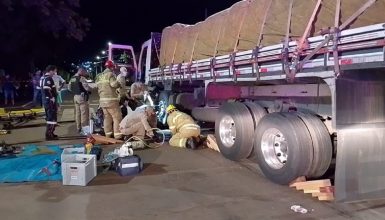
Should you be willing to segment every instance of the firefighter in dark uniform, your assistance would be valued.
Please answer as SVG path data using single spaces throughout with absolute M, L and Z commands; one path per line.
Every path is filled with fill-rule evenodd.
M 55 128 L 57 125 L 57 104 L 56 95 L 57 97 L 55 85 L 53 80 L 52 77 L 57 71 L 57 67 L 52 65 L 48 65 L 50 66 L 47 66 L 45 75 L 41 78 L 40 82 L 41 92 L 42 90 L 43 104 L 45 109 L 46 117 L 46 132 L 45 134 L 46 140 L 57 140 L 58 136 L 54 134 Z

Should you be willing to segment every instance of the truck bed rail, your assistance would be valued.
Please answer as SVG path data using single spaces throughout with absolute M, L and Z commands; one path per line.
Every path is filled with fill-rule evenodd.
M 169 80 L 189 81 L 194 80 L 215 80 L 219 78 L 223 78 L 236 81 L 239 78 L 254 78 L 257 80 L 264 80 L 264 77 L 275 75 L 285 75 L 284 66 L 288 65 L 291 70 L 297 68 L 294 63 L 294 59 L 297 55 L 301 62 L 308 55 L 315 52 L 314 56 L 301 66 L 297 71 L 302 73 L 311 72 L 320 72 L 333 70 L 335 63 L 333 56 L 333 52 L 336 48 L 338 52 L 338 64 L 342 70 L 353 69 L 385 67 L 385 23 L 341 31 L 339 34 L 337 47 L 334 47 L 332 37 L 334 33 L 328 33 L 320 36 L 308 38 L 306 47 L 298 54 L 299 48 L 299 42 L 295 41 L 290 41 L 287 53 L 285 52 L 284 43 L 235 53 L 227 55 L 215 57 L 208 59 L 199 60 L 188 63 L 172 64 L 168 66 L 152 69 L 149 72 L 149 81 L 155 82 Z M 330 40 L 317 51 L 317 49 L 327 37 Z M 285 57 L 287 57 L 288 63 L 285 64 Z

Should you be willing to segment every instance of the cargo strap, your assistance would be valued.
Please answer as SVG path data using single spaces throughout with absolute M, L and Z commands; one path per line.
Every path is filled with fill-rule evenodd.
M 311 28 L 312 27 L 315 20 L 317 14 L 320 9 L 322 2 L 322 0 L 318 0 L 318 1 L 314 9 L 310 19 L 304 32 L 299 42 L 298 43 L 296 51 L 292 60 L 293 64 L 292 63 L 293 68 L 290 73 L 289 77 L 294 78 L 295 78 L 296 73 L 300 70 L 299 64 L 300 58 L 302 54 L 304 49 L 307 44 L 306 42 L 310 32 Z

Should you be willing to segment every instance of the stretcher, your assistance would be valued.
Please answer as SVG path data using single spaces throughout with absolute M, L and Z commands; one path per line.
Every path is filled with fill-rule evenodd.
M 21 109 L 12 109 L 7 111 L 5 108 L 0 108 L 0 125 L 1 123 L 3 125 L 3 129 L 10 129 L 14 127 L 13 123 L 19 123 L 28 121 L 45 115 L 45 111 L 44 108 Z

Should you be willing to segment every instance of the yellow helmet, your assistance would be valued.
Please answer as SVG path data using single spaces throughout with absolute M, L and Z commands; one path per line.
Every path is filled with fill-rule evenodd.
M 169 113 L 173 110 L 176 110 L 176 107 L 175 106 L 171 104 L 172 105 L 170 105 L 166 108 L 166 112 Z

